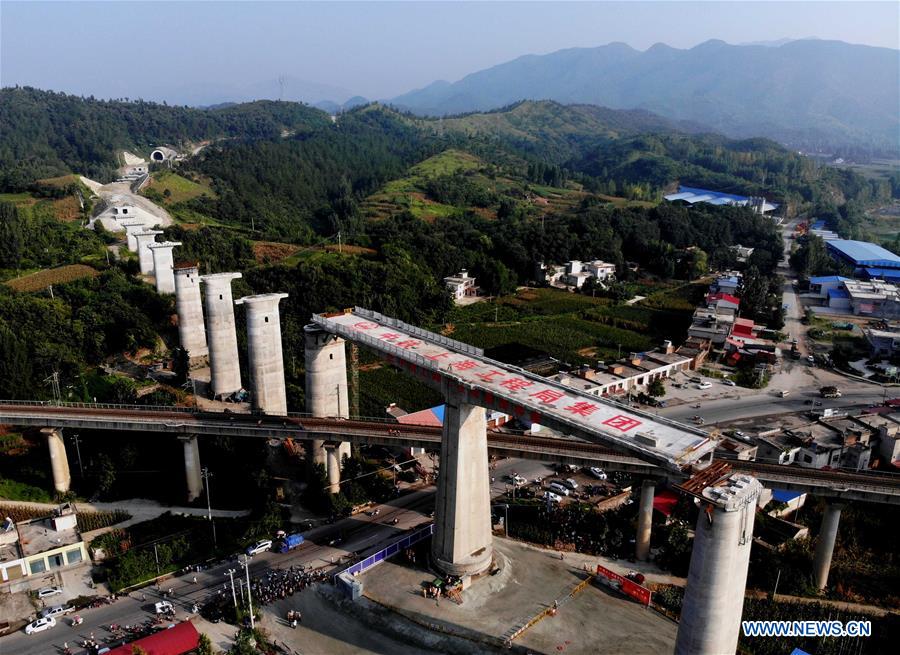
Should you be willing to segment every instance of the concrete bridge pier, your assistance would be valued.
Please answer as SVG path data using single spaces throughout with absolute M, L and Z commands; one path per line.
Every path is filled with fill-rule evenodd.
M 827 503 L 814 555 L 814 572 L 816 588 L 822 590 L 826 588 L 835 544 L 839 526 L 841 512 L 844 507 L 843 503 Z
M 136 221 L 124 222 L 120 223 L 126 230 L 127 247 L 129 251 L 137 252 L 137 244 L 136 233 L 143 231 L 145 229 L 143 221 Z
M 289 296 L 283 293 L 260 294 L 239 299 L 234 304 L 246 306 L 247 333 L 249 360 L 251 399 L 253 408 L 268 414 L 283 416 L 287 415 L 286 389 L 283 359 L 279 306 L 280 300 Z
M 148 244 L 152 258 L 156 289 L 159 294 L 175 294 L 174 265 L 174 261 L 172 252 L 174 247 L 182 245 L 182 242 L 178 242 L 164 241 L 166 242 L 152 243 Z
M 435 509 L 435 530 L 432 542 L 432 559 L 435 566 L 445 573 L 458 576 L 478 574 L 488 569 L 492 561 L 492 545 L 489 480 L 485 408 L 465 403 L 461 394 L 451 387 L 452 383 L 444 381 L 446 407 L 441 448 L 440 466 Z
M 636 541 L 636 559 L 640 561 L 646 561 L 649 555 L 652 524 L 652 515 L 656 481 L 651 479 L 645 479 L 642 485 L 640 499 L 637 530 Z
M 342 455 L 340 447 L 341 442 L 326 442 L 323 447 L 326 454 L 326 468 L 328 485 L 327 489 L 329 493 L 334 494 L 340 493 Z
M 54 488 L 58 493 L 67 493 L 70 489 L 71 477 L 62 428 L 43 428 L 41 431 L 46 437 L 49 452 Z
M 349 418 L 349 404 L 346 355 L 344 340 L 323 330 L 317 326 L 312 324 L 304 327 L 305 353 L 305 393 L 306 411 L 316 417 L 328 417 Z M 323 440 L 313 440 L 310 444 L 311 454 L 310 463 L 328 465 Z M 351 451 L 350 442 L 343 442 L 340 446 L 339 462 L 344 455 L 349 456 Z
M 703 489 L 690 565 L 675 646 L 675 655 L 719 655 L 736 652 L 743 606 L 757 500 L 762 487 L 754 477 L 734 473 L 728 478 Z
M 208 333 L 207 331 L 210 366 L 211 388 L 213 397 L 217 399 L 230 395 L 242 388 L 231 284 L 233 280 L 242 277 L 242 273 L 220 273 L 202 276 L 201 279 L 205 285 L 205 299 Z
M 176 308 L 178 319 L 179 340 L 182 348 L 187 351 L 192 364 L 206 360 L 208 355 L 206 332 L 204 324 L 199 272 L 196 266 L 189 265 L 175 268 L 173 272 L 176 301 Z
M 201 474 L 201 466 L 199 454 L 199 448 L 198 437 L 195 435 L 188 435 L 178 437 L 183 444 L 186 480 L 187 488 L 187 499 L 189 503 L 201 496 L 203 490 Z
M 135 233 L 140 270 L 141 274 L 146 275 L 151 275 L 154 271 L 154 265 L 152 252 L 149 247 L 150 244 L 155 242 L 156 235 L 163 234 L 163 231 L 153 230 L 145 230 Z

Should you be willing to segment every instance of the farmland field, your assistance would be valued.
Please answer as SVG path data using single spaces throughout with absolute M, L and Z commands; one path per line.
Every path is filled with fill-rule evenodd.
M 81 264 L 75 264 L 38 271 L 6 282 L 7 286 L 17 291 L 24 292 L 32 292 L 42 290 L 53 284 L 60 284 L 99 275 L 98 271 L 92 267 Z

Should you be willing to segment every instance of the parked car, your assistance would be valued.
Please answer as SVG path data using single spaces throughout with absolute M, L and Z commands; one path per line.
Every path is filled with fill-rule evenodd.
M 808 355 L 807 358 L 807 362 L 810 364 L 815 364 L 815 357 L 812 355 Z
M 704 390 L 708 389 L 712 387 L 712 383 L 705 381 L 696 385 L 696 389 Z
M 53 605 L 55 606 L 48 607 L 41 610 L 38 615 L 39 618 L 44 618 L 49 616 L 55 618 L 69 613 L 75 610 L 73 607 L 66 605 Z
M 544 493 L 543 499 L 550 501 L 554 503 L 558 503 L 562 500 L 561 496 L 557 494 L 550 491 Z
M 723 385 L 732 387 L 737 386 L 735 382 L 729 379 L 724 379 L 722 382 Z
M 272 540 L 261 540 L 248 547 L 245 551 L 247 555 L 254 555 L 260 553 L 265 552 L 271 549 L 272 545 Z
M 578 487 L 578 482 L 571 478 L 568 478 L 562 481 L 563 485 L 572 490 L 576 490 Z
M 561 496 L 568 496 L 570 492 L 569 489 L 559 482 L 553 482 L 547 487 L 550 491 Z
M 61 587 L 57 586 L 47 587 L 39 589 L 37 593 L 38 598 L 42 599 L 48 597 L 56 595 L 62 594 L 63 591 Z
M 597 467 L 590 467 L 589 472 L 593 477 L 599 480 L 606 480 L 608 476 L 601 468 Z
M 527 479 L 519 475 L 512 475 L 511 478 L 511 482 L 516 486 L 520 486 L 527 483 Z
M 56 620 L 52 617 L 46 617 L 42 618 L 39 618 L 27 625 L 25 629 L 26 634 L 32 634 L 52 628 L 56 625 Z

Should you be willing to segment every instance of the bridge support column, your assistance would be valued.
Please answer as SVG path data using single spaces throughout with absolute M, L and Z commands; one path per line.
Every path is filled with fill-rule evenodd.
M 234 303 L 246 306 L 248 350 L 251 380 L 251 397 L 253 408 L 265 413 L 283 416 L 287 415 L 287 406 L 279 306 L 279 301 L 289 295 L 281 293 L 270 293 L 241 298 Z
M 200 277 L 205 286 L 205 304 L 207 320 L 207 333 L 212 395 L 215 400 L 232 394 L 242 388 L 231 284 L 233 280 L 242 277 L 242 273 L 218 273 Z
M 840 503 L 827 503 L 815 551 L 814 562 L 814 572 L 816 588 L 821 590 L 826 588 L 836 539 L 840 520 L 840 515 L 844 505 Z
M 344 340 L 321 329 L 314 324 L 304 326 L 305 352 L 305 399 L 306 411 L 316 417 L 332 417 L 349 418 L 349 408 L 346 356 Z M 311 452 L 310 463 L 326 465 L 326 454 L 323 447 L 325 442 L 321 440 L 313 440 L 310 446 Z M 341 443 L 339 458 L 350 454 L 350 442 Z
M 197 499 L 202 493 L 201 463 L 200 463 L 198 439 L 196 435 L 186 435 L 178 438 L 183 444 L 186 482 L 187 486 L 187 501 L 191 502 Z
M 643 482 L 641 491 L 636 540 L 636 559 L 640 561 L 646 561 L 649 554 L 652 525 L 652 515 L 656 481 L 646 478 Z
M 676 655 L 718 655 L 735 652 L 737 648 L 757 501 L 761 488 L 757 480 L 746 475 L 734 474 L 725 480 L 703 489 L 688 577 L 674 651 Z
M 71 477 L 62 428 L 43 428 L 41 431 L 46 437 L 50 458 L 50 462 L 53 480 L 54 488 L 58 493 L 67 493 L 70 489 Z
M 336 494 L 340 492 L 341 472 L 341 456 L 340 443 L 329 443 L 324 444 L 327 462 L 326 467 L 329 493 Z
M 436 501 L 435 530 L 432 542 L 432 560 L 438 569 L 452 575 L 478 574 L 488 569 L 492 561 L 492 542 L 490 512 L 490 500 L 485 408 L 464 403 L 456 391 L 449 391 L 449 383 L 445 382 L 446 409 L 443 430 L 439 476 Z

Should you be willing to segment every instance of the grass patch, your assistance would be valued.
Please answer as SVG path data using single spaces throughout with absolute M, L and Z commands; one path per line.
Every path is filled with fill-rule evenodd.
M 150 181 L 141 193 L 155 202 L 161 202 L 167 205 L 171 205 L 193 199 L 202 195 L 214 195 L 208 183 L 193 181 L 171 171 L 160 171 L 152 174 Z
M 46 269 L 7 281 L 5 284 L 15 290 L 22 292 L 30 292 L 41 291 L 54 284 L 62 284 L 85 278 L 94 277 L 100 274 L 95 268 L 81 264 L 74 264 L 51 269 Z
M 57 499 L 44 488 L 25 483 L 4 478 L 0 478 L 0 498 L 8 500 L 13 500 L 35 502 L 53 503 Z

